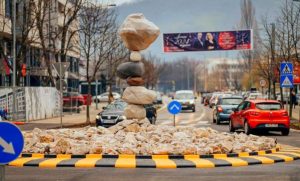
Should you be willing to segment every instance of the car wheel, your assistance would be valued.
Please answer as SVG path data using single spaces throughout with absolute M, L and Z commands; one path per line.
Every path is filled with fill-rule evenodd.
M 244 130 L 245 134 L 249 135 L 250 134 L 252 133 L 252 130 L 249 125 L 247 121 L 245 121 L 244 126 Z
M 220 119 L 219 120 L 217 116 L 216 119 L 216 124 L 219 125 L 221 124 Z
M 229 131 L 231 132 L 235 132 L 235 128 L 233 127 L 232 120 L 230 118 L 229 125 Z
M 192 110 L 192 112 L 195 112 L 196 111 L 194 107 Z
M 213 123 L 216 123 L 215 114 L 213 112 Z
M 281 130 L 282 137 L 283 136 L 288 136 L 290 131 L 290 129 L 283 129 L 285 130 Z

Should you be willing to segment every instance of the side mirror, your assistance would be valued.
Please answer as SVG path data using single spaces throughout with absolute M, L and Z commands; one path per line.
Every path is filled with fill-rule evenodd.
M 107 109 L 105 108 L 107 107 L 102 107 L 103 110 Z
M 234 112 L 237 112 L 237 108 L 232 108 L 233 113 Z

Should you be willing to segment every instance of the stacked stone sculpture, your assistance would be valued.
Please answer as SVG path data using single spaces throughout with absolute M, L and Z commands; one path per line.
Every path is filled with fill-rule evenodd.
M 127 17 L 124 22 L 120 28 L 119 33 L 126 47 L 131 50 L 130 61 L 120 64 L 117 69 L 117 75 L 122 79 L 126 79 L 128 86 L 125 90 L 122 97 L 123 100 L 128 103 L 128 106 L 125 108 L 124 113 L 127 119 L 134 119 L 141 120 L 146 118 L 146 111 L 143 105 L 151 104 L 155 101 L 156 97 L 156 92 L 149 90 L 144 87 L 144 83 L 143 75 L 145 71 L 144 65 L 141 61 L 141 55 L 139 51 L 146 49 L 158 37 L 160 31 L 158 27 L 151 22 L 146 19 L 143 14 L 132 14 Z

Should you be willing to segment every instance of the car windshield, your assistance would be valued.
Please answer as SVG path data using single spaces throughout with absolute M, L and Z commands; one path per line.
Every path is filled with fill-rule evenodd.
M 194 98 L 193 94 L 189 93 L 179 93 L 175 95 L 175 99 L 181 100 L 182 99 L 194 99 Z
M 225 99 L 221 99 L 220 102 L 221 105 L 239 105 L 243 100 L 244 99 L 236 98 L 227 98 Z
M 124 102 L 114 102 L 116 103 L 109 104 L 106 109 L 111 111 L 114 110 L 124 110 L 126 106 L 126 103 Z
M 263 103 L 258 103 L 256 104 L 256 108 L 260 109 L 261 110 L 278 110 L 282 109 L 282 107 L 280 103 L 269 103 L 265 102 Z

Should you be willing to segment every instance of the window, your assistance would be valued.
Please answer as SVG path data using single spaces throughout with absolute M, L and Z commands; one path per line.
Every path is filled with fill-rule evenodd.
M 250 102 L 246 102 L 244 105 L 243 110 L 245 110 L 249 108 L 250 108 L 251 104 Z
M 257 103 L 256 105 L 256 108 L 262 110 L 278 110 L 282 109 L 282 105 L 279 103 L 272 103 L 265 102 L 261 103 Z
M 241 111 L 246 103 L 247 102 L 243 102 L 238 106 L 237 110 L 238 108 L 238 111 Z
M 244 99 L 238 98 L 223 98 L 225 99 L 220 99 L 220 105 L 239 105 L 243 100 Z
M 5 0 L 5 16 L 11 18 L 12 16 L 12 0 Z

